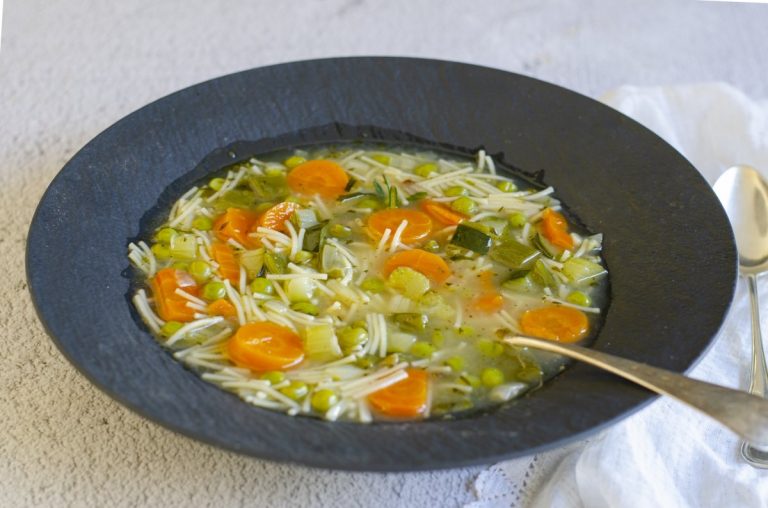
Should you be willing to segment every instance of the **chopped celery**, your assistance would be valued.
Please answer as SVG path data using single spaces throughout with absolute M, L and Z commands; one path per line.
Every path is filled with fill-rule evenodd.
M 282 172 L 264 176 L 256 175 L 248 177 L 248 183 L 252 190 L 252 195 L 261 200 L 273 200 L 280 199 L 289 194 L 285 175 Z
M 410 349 L 410 353 L 417 357 L 424 358 L 430 358 L 434 354 L 435 350 L 434 346 L 426 342 L 422 341 L 418 341 L 412 344 Z
M 518 270 L 529 268 L 537 259 L 541 253 L 536 249 L 522 244 L 512 239 L 508 239 L 499 245 L 490 250 L 490 257 L 494 260 L 510 268 Z
M 410 299 L 417 299 L 426 293 L 430 288 L 430 282 L 428 278 L 419 272 L 408 267 L 398 267 L 389 275 L 388 282 L 391 287 L 398 290 Z
M 291 223 L 298 229 L 302 228 L 307 229 L 318 224 L 318 220 L 315 212 L 313 209 L 305 208 L 300 208 L 293 213 L 290 217 Z
M 536 288 L 535 284 L 532 279 L 529 272 L 526 272 L 521 275 L 518 275 L 502 283 L 502 288 L 515 292 L 524 293 L 530 292 Z
M 412 334 L 400 332 L 389 333 L 387 344 L 387 352 L 392 353 L 404 353 L 409 351 L 418 338 Z
M 228 208 L 249 208 L 255 203 L 256 199 L 252 191 L 244 189 L 234 189 L 226 192 L 214 201 L 214 205 L 217 210 L 224 210 Z
M 322 248 L 320 260 L 320 271 L 327 273 L 330 277 L 337 278 L 341 278 L 349 276 L 353 273 L 353 267 L 349 259 L 343 255 L 338 247 L 330 243 L 325 243 Z
M 307 277 L 302 277 L 300 278 L 290 279 L 285 286 L 285 291 L 288 298 L 292 303 L 303 302 L 307 302 L 312 298 L 315 288 L 315 282 L 311 279 Z
M 282 274 L 286 273 L 288 260 L 284 255 L 276 253 L 277 252 L 266 251 L 264 257 L 264 264 L 268 272 L 272 274 Z
M 305 352 L 310 359 L 318 361 L 328 361 L 342 356 L 342 352 L 335 334 L 333 325 L 329 324 L 318 324 L 320 325 L 308 326 L 305 331 Z
M 427 314 L 413 313 L 398 313 L 393 315 L 393 319 L 402 329 L 412 331 L 423 331 L 426 327 L 429 321 Z
M 383 280 L 377 277 L 370 277 L 372 278 L 367 278 L 361 283 L 360 288 L 366 291 L 373 293 L 379 293 L 385 290 L 386 286 Z
M 263 248 L 252 250 L 248 250 L 241 253 L 240 258 L 240 262 L 245 269 L 249 279 L 252 279 L 258 277 L 263 267 L 264 263 L 265 251 Z
M 489 252 L 492 244 L 492 238 L 487 234 L 472 226 L 463 223 L 458 225 L 456 230 L 450 242 L 452 244 L 475 252 L 481 254 L 485 254 Z
M 562 272 L 572 281 L 577 284 L 583 284 L 592 282 L 596 280 L 607 272 L 601 265 L 581 258 L 572 258 L 563 263 Z
M 530 275 L 533 281 L 542 286 L 553 288 L 557 287 L 557 282 L 554 276 L 541 259 L 537 259 L 534 264 L 533 269 Z
M 592 302 L 590 297 L 586 293 L 579 291 L 573 291 L 567 296 L 566 300 L 571 303 L 585 307 L 591 306 Z
M 187 234 L 177 234 L 171 238 L 170 242 L 169 253 L 171 257 L 177 260 L 193 260 L 196 258 L 197 248 L 197 241 L 195 235 Z
M 325 221 L 306 229 L 302 247 L 303 251 L 314 252 L 318 252 L 325 238 L 327 229 L 325 226 L 329 223 Z

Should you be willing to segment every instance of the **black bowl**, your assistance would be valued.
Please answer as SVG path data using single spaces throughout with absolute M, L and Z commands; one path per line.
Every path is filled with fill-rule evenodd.
M 472 65 L 407 58 L 344 58 L 292 63 L 245 71 L 196 85 L 152 103 L 116 123 L 84 147 L 57 175 L 40 203 L 29 232 L 27 258 L 29 286 L 40 318 L 61 351 L 87 378 L 117 400 L 150 419 L 193 438 L 256 457 L 338 469 L 387 471 L 443 468 L 491 462 L 561 445 L 619 420 L 654 399 L 650 393 L 583 365 L 576 365 L 526 397 L 488 413 L 458 420 L 360 425 L 291 417 L 252 407 L 203 380 L 174 360 L 145 329 L 129 303 L 131 280 L 125 249 L 190 183 L 226 159 L 290 145 L 356 140 L 437 144 L 468 153 L 481 147 L 507 164 L 541 176 L 588 228 L 605 233 L 604 253 L 610 272 L 612 302 L 593 348 L 683 373 L 708 348 L 730 305 L 736 278 L 736 251 L 727 218 L 705 181 L 681 155 L 643 126 L 586 97 L 531 78 Z

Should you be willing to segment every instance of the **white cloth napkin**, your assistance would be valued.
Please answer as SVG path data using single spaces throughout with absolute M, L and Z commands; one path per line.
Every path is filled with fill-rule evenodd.
M 768 470 L 753 469 L 739 458 L 739 438 L 722 426 L 679 403 L 668 399 L 659 399 L 643 410 L 590 439 L 532 457 L 497 464 L 478 476 L 474 486 L 479 500 L 470 506 L 487 508 L 499 506 L 564 507 L 768 507 Z M 694 85 L 646 88 L 624 86 L 606 95 L 602 100 L 653 130 L 688 158 L 711 185 L 731 164 L 744 163 L 760 169 L 768 178 L 768 101 L 754 101 L 727 84 L 701 84 Z M 732 309 L 712 348 L 690 374 L 696 378 L 743 389 L 748 387 L 751 345 L 749 304 L 745 284 L 740 280 Z M 760 284 L 763 296 L 761 312 L 768 319 L 768 284 Z

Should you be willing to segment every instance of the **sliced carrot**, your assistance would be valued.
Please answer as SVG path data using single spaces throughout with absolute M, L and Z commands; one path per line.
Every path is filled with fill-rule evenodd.
M 219 242 L 212 242 L 210 249 L 211 255 L 213 259 L 219 266 L 218 270 L 220 275 L 236 285 L 239 284 L 240 276 L 240 266 L 235 257 L 233 250 L 228 244 Z
M 573 308 L 561 305 L 553 305 L 525 311 L 520 319 L 521 330 L 528 335 L 560 342 L 575 342 L 585 337 L 589 329 L 588 318 L 583 312 Z
M 194 296 L 198 295 L 199 289 L 194 279 L 186 272 L 172 268 L 166 268 L 157 272 L 150 284 L 155 301 L 156 308 L 161 319 L 168 321 L 188 322 L 194 320 L 194 315 L 196 311 L 187 306 L 188 299 L 176 294 L 176 289 L 181 289 Z
M 227 350 L 230 358 L 236 365 L 256 371 L 285 370 L 298 364 L 304 359 L 304 352 L 301 338 L 289 329 L 270 322 L 252 322 L 241 326 L 227 344 Z
M 407 378 L 375 392 L 368 396 L 368 400 L 375 410 L 387 416 L 399 418 L 412 418 L 423 414 L 427 410 L 428 388 L 428 375 L 423 369 L 406 369 Z
M 237 208 L 228 208 L 225 212 L 215 219 L 213 225 L 213 234 L 220 240 L 225 242 L 230 238 L 247 247 L 250 242 L 248 235 L 253 225 L 257 218 L 257 214 L 249 210 Z
M 208 305 L 207 309 L 209 314 L 214 315 L 226 317 L 234 317 L 238 314 L 235 308 L 229 301 L 222 299 L 218 299 Z
M 308 161 L 297 166 L 291 170 L 287 177 L 287 183 L 291 190 L 299 194 L 310 195 L 318 194 L 325 198 L 334 199 L 344 193 L 349 180 L 348 176 L 340 165 L 332 161 L 320 159 Z
M 448 278 L 452 275 L 452 271 L 445 261 L 438 255 L 419 249 L 413 249 L 398 252 L 390 257 L 384 264 L 384 275 L 388 277 L 391 272 L 397 268 L 405 266 L 417 271 L 439 284 L 443 283 Z
M 544 212 L 538 228 L 541 233 L 549 242 L 558 247 L 565 249 L 571 250 L 574 246 L 573 240 L 568 231 L 568 223 L 563 215 L 547 207 Z
M 486 270 L 480 273 L 480 279 L 481 291 L 479 296 L 472 300 L 470 307 L 481 312 L 488 313 L 494 313 L 499 311 L 503 308 L 504 300 L 502 296 L 499 292 L 494 282 L 493 275 L 493 271 Z
M 432 230 L 432 222 L 429 216 L 422 212 L 416 210 L 396 208 L 392 208 L 375 212 L 368 217 L 367 228 L 369 234 L 374 240 L 379 241 L 388 229 L 390 230 L 390 239 L 394 236 L 395 232 L 404 220 L 408 222 L 401 234 L 400 239 L 403 243 L 414 243 L 428 236 Z
M 419 203 L 419 207 L 433 219 L 442 224 L 447 226 L 459 224 L 468 218 L 466 215 L 459 213 L 440 203 L 429 200 L 424 200 Z
M 285 221 L 289 220 L 293 213 L 301 207 L 298 203 L 290 202 L 287 201 L 276 204 L 264 212 L 257 222 L 258 226 L 259 226 L 283 232 L 288 231 L 285 225 Z

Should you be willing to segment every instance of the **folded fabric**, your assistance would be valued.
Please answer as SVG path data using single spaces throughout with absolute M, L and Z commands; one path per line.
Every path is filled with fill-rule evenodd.
M 501 506 L 564 507 L 768 507 L 768 470 L 755 469 L 743 462 L 739 453 L 739 439 L 730 431 L 688 407 L 667 398 L 660 398 L 646 408 L 590 439 L 534 456 L 497 464 L 478 476 L 475 486 L 479 501 L 470 505 L 476 508 Z M 758 167 L 768 179 L 768 101 L 754 101 L 729 85 L 718 83 L 647 88 L 624 86 L 605 95 L 603 101 L 651 129 L 685 155 L 711 184 L 731 165 L 742 163 Z M 713 346 L 689 375 L 722 385 L 747 389 L 749 382 L 751 343 L 749 306 L 745 285 L 740 281 L 732 308 Z M 759 283 L 763 296 L 761 312 L 768 319 L 768 284 Z

